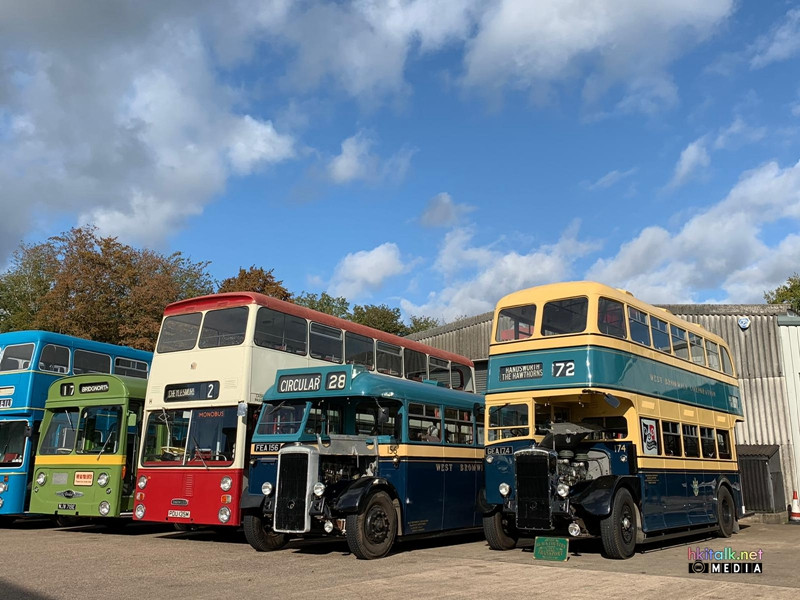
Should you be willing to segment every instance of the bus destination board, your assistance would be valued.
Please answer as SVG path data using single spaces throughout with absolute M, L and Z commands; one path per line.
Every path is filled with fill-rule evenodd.
M 181 384 L 174 384 L 165 386 L 164 401 L 188 401 L 193 400 L 216 399 L 219 395 L 219 381 L 211 381 L 207 382 L 200 382 Z

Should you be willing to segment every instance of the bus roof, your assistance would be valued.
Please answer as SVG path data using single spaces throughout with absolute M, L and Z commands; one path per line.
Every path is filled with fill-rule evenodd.
M 655 306 L 639 299 L 627 290 L 612 287 L 601 283 L 589 281 L 576 281 L 547 284 L 516 291 L 501 298 L 496 305 L 494 319 L 496 323 L 498 311 L 505 308 L 529 304 L 535 301 L 547 301 L 580 296 L 601 296 L 628 304 L 647 313 L 680 325 L 681 327 L 727 347 L 728 345 L 721 337 L 709 331 L 700 325 L 676 316 L 666 309 Z
M 124 397 L 145 399 L 147 380 L 140 378 L 100 373 L 91 373 L 64 377 L 58 379 L 50 385 L 47 398 L 47 403 L 64 401 L 89 400 L 100 400 L 110 398 L 120 398 Z M 70 394 L 64 393 L 68 388 L 64 386 L 72 385 Z
M 254 304 L 297 316 L 322 324 L 341 329 L 360 335 L 373 338 L 464 365 L 473 366 L 473 362 L 467 357 L 435 348 L 415 341 L 307 308 L 296 304 L 254 292 L 227 292 L 182 300 L 168 305 L 163 312 L 165 317 L 176 315 L 215 309 Z
M 265 402 L 316 397 L 362 396 L 402 399 L 443 404 L 455 407 L 473 409 L 476 403 L 482 405 L 484 400 L 483 395 L 449 389 L 432 383 L 413 381 L 370 372 L 358 365 L 339 366 L 280 370 L 276 373 L 276 383 L 268 389 L 263 398 Z M 327 383 L 331 375 L 344 373 L 346 377 L 345 383 L 329 390 Z M 302 391 L 282 391 L 281 383 L 291 380 L 301 383 Z M 320 378 L 315 381 L 316 375 Z
M 16 344 L 36 342 L 52 343 L 74 348 L 79 348 L 94 351 L 101 351 L 116 355 L 120 355 L 148 362 L 152 359 L 152 352 L 136 349 L 131 347 L 96 341 L 69 335 L 41 330 L 24 330 L 19 331 L 0 333 L 0 347 L 12 344 Z

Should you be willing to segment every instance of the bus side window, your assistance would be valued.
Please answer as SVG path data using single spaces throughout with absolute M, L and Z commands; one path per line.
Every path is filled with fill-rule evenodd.
M 598 328 L 601 333 L 624 339 L 626 336 L 626 330 L 624 316 L 623 304 L 614 300 L 600 297 L 598 307 Z
M 722 430 L 716 429 L 717 444 L 719 453 L 719 459 L 732 459 L 732 453 L 729 438 L 729 434 L 727 430 Z
M 716 449 L 714 437 L 714 428 L 702 427 L 700 429 L 702 458 L 716 458 Z
M 682 427 L 685 456 L 690 457 L 698 457 L 700 456 L 697 426 L 684 424 Z
M 668 456 L 682 456 L 681 445 L 681 440 L 679 428 L 679 424 L 674 422 L 669 422 L 665 421 L 662 423 L 663 427 L 664 454 Z

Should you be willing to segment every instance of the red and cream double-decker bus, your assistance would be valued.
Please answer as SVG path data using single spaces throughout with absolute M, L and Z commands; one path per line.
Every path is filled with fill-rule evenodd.
M 317 365 L 357 364 L 384 375 L 417 380 L 429 379 L 456 390 L 474 391 L 474 369 L 470 359 L 260 294 L 248 292 L 215 294 L 176 302 L 166 308 L 148 382 L 134 517 L 139 520 L 175 523 L 178 528 L 200 525 L 239 525 L 243 480 L 249 461 L 249 441 L 261 406 L 263 393 L 274 383 L 276 370 Z

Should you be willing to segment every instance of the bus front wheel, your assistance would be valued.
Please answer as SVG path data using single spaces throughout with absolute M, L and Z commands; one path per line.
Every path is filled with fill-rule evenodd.
M 504 514 L 503 511 L 498 509 L 492 513 L 483 517 L 483 530 L 488 543 L 491 549 L 504 551 L 514 549 L 517 543 L 518 535 L 510 516 Z
M 734 521 L 735 521 L 733 500 L 729 490 L 725 487 L 721 487 L 718 494 L 717 507 L 718 531 L 720 536 L 726 538 L 731 537 L 734 529 Z
M 369 560 L 383 557 L 388 554 L 394 542 L 397 531 L 397 515 L 393 504 L 388 494 L 381 490 L 369 496 L 363 510 L 356 514 L 348 515 L 346 521 L 346 537 L 350 550 L 357 558 Z
M 245 514 L 243 520 L 243 529 L 247 540 L 254 549 L 258 551 L 271 551 L 280 549 L 288 543 L 289 539 L 288 535 L 274 532 L 267 524 L 261 515 L 257 514 Z
M 633 555 L 636 543 L 637 524 L 636 507 L 630 492 L 625 488 L 620 488 L 614 497 L 612 507 L 609 515 L 601 520 L 601 539 L 606 554 L 613 559 L 627 559 Z

